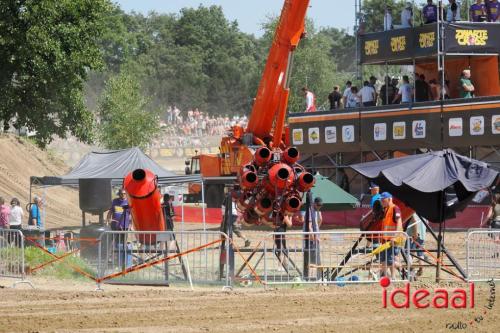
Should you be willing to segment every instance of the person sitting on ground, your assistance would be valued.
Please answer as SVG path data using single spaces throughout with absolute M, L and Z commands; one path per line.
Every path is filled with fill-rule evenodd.
M 472 4 L 469 9 L 469 15 L 471 22 L 482 22 L 486 21 L 487 17 L 486 13 L 486 9 L 485 5 L 482 0 L 476 0 L 476 3 Z
M 401 102 L 399 103 L 411 103 L 412 101 L 413 93 L 413 89 L 410 84 L 409 82 L 409 78 L 406 74 L 403 77 L 403 84 L 401 85 L 397 94 L 394 98 L 392 102 L 394 104 L 399 101 Z
M 391 194 L 387 192 L 383 192 L 381 195 L 381 199 L 384 210 L 384 217 L 381 223 L 381 227 L 380 231 L 389 232 L 381 236 L 382 243 L 390 242 L 391 243 L 389 248 L 381 252 L 379 257 L 381 265 L 381 270 L 380 272 L 381 276 L 388 276 L 391 278 L 395 278 L 395 272 L 398 265 L 396 258 L 399 252 L 398 244 L 396 242 L 397 237 L 394 232 L 403 230 L 402 223 L 401 211 L 399 207 L 393 203 Z M 390 274 L 387 269 L 390 267 Z
M 462 74 L 460 78 L 460 98 L 472 98 L 475 90 L 475 88 L 471 81 L 471 71 L 468 69 L 462 70 Z
M 22 230 L 22 222 L 24 214 L 23 210 L 20 206 L 20 201 L 16 198 L 12 198 L 11 201 L 9 220 L 10 229 Z
M 424 23 L 427 24 L 435 23 L 437 20 L 437 15 L 438 13 L 437 6 L 433 4 L 433 0 L 427 0 L 427 5 L 423 7 L 422 14 L 422 15 L 424 19 Z
M 361 100 L 362 104 L 364 107 L 375 106 L 375 103 L 376 93 L 374 88 L 370 86 L 369 81 L 364 81 L 363 86 L 363 88 L 359 91 L 358 96 Z
M 5 199 L 2 197 L 0 197 L 0 229 L 9 229 L 10 226 L 9 221 L 10 212 L 10 208 L 9 206 L 5 204 Z
M 335 86 L 334 85 L 333 90 L 328 96 L 328 99 L 330 103 L 330 110 L 339 109 L 341 108 L 342 95 L 340 94 L 339 89 L 340 89 L 339 86 Z

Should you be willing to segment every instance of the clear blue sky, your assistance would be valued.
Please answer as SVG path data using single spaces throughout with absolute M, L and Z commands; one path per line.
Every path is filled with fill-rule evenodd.
M 155 11 L 159 13 L 178 13 L 181 8 L 188 7 L 197 7 L 201 4 L 205 6 L 218 5 L 222 7 L 227 18 L 232 21 L 237 20 L 241 31 L 261 36 L 263 32 L 260 28 L 262 23 L 265 22 L 267 16 L 272 15 L 276 16 L 280 13 L 284 0 L 114 0 L 121 8 L 127 12 L 134 11 L 146 14 L 151 11 Z M 316 28 L 323 27 L 328 27 L 345 28 L 352 32 L 354 24 L 355 0 L 310 0 L 310 7 L 308 11 L 308 17 L 313 20 Z

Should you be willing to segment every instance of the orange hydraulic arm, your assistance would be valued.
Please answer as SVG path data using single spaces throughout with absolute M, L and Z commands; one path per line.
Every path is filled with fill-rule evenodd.
M 288 84 L 288 77 L 292 54 L 304 34 L 304 29 L 306 12 L 309 5 L 309 0 L 285 0 L 284 4 L 274 38 L 260 83 L 255 101 L 246 131 L 247 133 L 251 133 L 256 137 L 262 139 L 273 136 L 273 147 L 278 147 L 280 143 L 283 131 L 288 100 L 289 91 Z M 275 124 L 274 133 L 272 133 L 273 122 Z

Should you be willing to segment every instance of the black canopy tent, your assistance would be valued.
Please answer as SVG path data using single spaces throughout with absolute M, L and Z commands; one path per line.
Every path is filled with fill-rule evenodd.
M 351 168 L 380 186 L 381 190 L 390 192 L 407 205 L 415 210 L 417 214 L 439 224 L 439 233 L 437 237 L 426 221 L 422 219 L 429 231 L 436 240 L 438 245 L 437 254 L 438 260 L 437 264 L 436 279 L 439 280 L 441 250 L 445 253 L 465 279 L 466 274 L 456 260 L 442 244 L 443 222 L 465 207 L 479 190 L 491 187 L 497 179 L 499 172 L 493 169 L 486 163 L 457 154 L 451 149 L 438 151 L 392 159 L 351 165 Z M 450 199 L 448 194 L 453 195 Z
M 95 179 L 109 180 L 113 186 L 121 186 L 126 175 L 131 172 L 137 169 L 148 169 L 158 176 L 158 185 L 165 186 L 189 183 L 202 183 L 202 202 L 204 202 L 203 180 L 201 175 L 178 175 L 163 168 L 145 154 L 139 148 L 136 147 L 127 149 L 99 152 L 91 152 L 84 156 L 68 174 L 60 176 L 43 176 L 45 177 L 34 176 L 30 177 L 30 203 L 32 196 L 32 191 L 33 187 L 45 187 L 60 186 L 79 187 L 80 180 Z M 85 225 L 85 213 L 82 211 L 82 224 Z M 203 222 L 205 219 L 205 211 L 203 208 Z
M 202 182 L 201 175 L 191 175 L 185 176 L 176 174 L 163 168 L 142 152 L 138 147 L 126 149 L 100 152 L 91 152 L 84 156 L 72 170 L 68 174 L 60 176 L 47 176 L 43 177 L 31 176 L 31 185 L 48 186 L 55 186 L 59 185 L 72 186 L 78 186 L 79 179 L 110 179 L 114 185 L 120 185 L 127 174 L 136 169 L 141 168 L 150 170 L 158 176 L 158 184 L 165 185 L 193 182 Z

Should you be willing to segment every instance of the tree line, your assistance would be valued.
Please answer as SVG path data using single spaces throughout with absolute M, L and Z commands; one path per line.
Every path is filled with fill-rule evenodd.
M 85 142 L 98 142 L 109 148 L 120 148 L 132 145 L 144 146 L 158 130 L 158 121 L 168 107 L 174 105 L 183 110 L 197 108 L 212 115 L 249 114 L 271 43 L 277 17 L 270 17 L 263 26 L 265 32 L 261 38 L 242 32 L 235 21 L 227 20 L 220 6 L 185 8 L 175 14 L 151 14 L 126 13 L 108 0 L 3 0 L 0 9 L 0 70 L 3 74 L 0 78 L 0 119 L 16 127 L 25 126 L 36 132 L 36 140 L 43 147 L 55 136 L 73 135 Z M 327 96 L 335 84 L 342 86 L 346 80 L 354 78 L 356 68 L 355 55 L 355 38 L 351 32 L 334 28 L 316 29 L 312 18 L 306 21 L 307 38 L 301 42 L 294 58 L 290 84 L 291 94 L 289 105 L 290 112 L 304 110 L 304 99 L 299 90 L 305 85 L 316 94 L 319 104 L 326 104 Z

